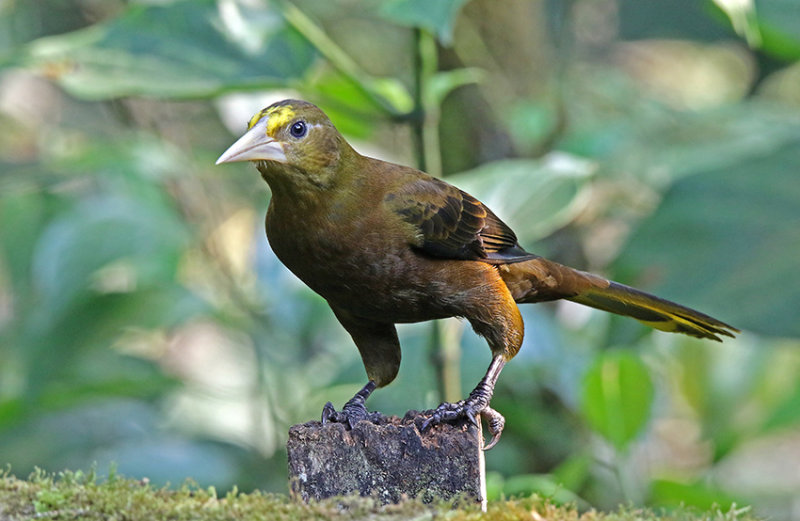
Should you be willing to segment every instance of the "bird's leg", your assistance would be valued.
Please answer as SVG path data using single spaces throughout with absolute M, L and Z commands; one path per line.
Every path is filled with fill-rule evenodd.
M 422 431 L 426 430 L 430 426 L 445 422 L 466 418 L 480 429 L 477 417 L 479 415 L 487 422 L 487 426 L 492 438 L 482 449 L 487 450 L 492 448 L 500 438 L 505 422 L 503 416 L 489 406 L 497 379 L 506 361 L 502 355 L 497 355 L 493 359 L 485 375 L 466 399 L 455 403 L 442 403 L 422 425 Z
M 365 406 L 365 402 L 377 386 L 376 382 L 371 380 L 346 403 L 341 411 L 336 411 L 332 403 L 328 401 L 323 409 L 321 420 L 324 425 L 329 422 L 340 423 L 344 423 L 352 429 L 359 421 L 364 420 L 375 422 L 382 416 L 380 412 L 369 412 Z

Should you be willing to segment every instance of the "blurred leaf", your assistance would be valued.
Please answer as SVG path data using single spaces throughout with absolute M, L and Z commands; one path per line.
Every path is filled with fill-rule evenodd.
M 712 441 L 713 461 L 718 461 L 726 456 L 748 434 L 741 420 L 742 412 L 753 406 L 752 397 L 759 381 L 770 377 L 769 364 L 765 363 L 770 354 L 768 346 L 747 346 L 744 341 L 730 342 L 721 345 L 688 337 L 676 335 L 672 341 L 673 347 L 670 352 L 671 363 L 675 364 L 675 382 L 681 397 L 693 410 L 701 424 L 703 436 Z
M 685 506 L 691 506 L 703 510 L 719 509 L 721 511 L 726 511 L 736 504 L 742 505 L 743 501 L 738 501 L 725 492 L 703 481 L 688 483 L 662 479 L 653 481 L 651 489 L 651 500 L 655 505 L 672 507 Z
M 489 501 L 495 501 L 503 498 L 503 487 L 504 479 L 503 475 L 498 472 L 493 472 L 491 471 L 486 473 L 486 496 Z
M 69 1 L 49 2 L 45 5 L 33 2 L 22 2 L 12 1 L 0 3 L 0 63 L 22 44 L 44 35 L 61 33 L 76 29 L 86 24 L 83 10 L 77 8 Z
M 505 112 L 505 119 L 510 130 L 510 136 L 513 140 L 517 149 L 532 153 L 556 132 L 560 117 L 556 102 L 541 100 L 534 101 L 527 100 L 516 103 Z
M 131 399 L 98 397 L 92 401 L 70 409 L 35 415 L 20 425 L 0 430 L 0 444 L 3 448 L 4 460 L 20 471 L 38 466 L 54 471 L 70 467 L 75 468 L 98 458 L 92 456 L 107 447 L 129 438 L 143 437 L 157 429 L 157 415 L 153 405 Z
M 30 261 L 35 244 L 35 240 L 46 223 L 47 212 L 46 198 L 43 194 L 33 191 L 20 192 L 9 191 L 0 196 L 0 222 L 7 223 L 13 223 L 13 226 L 0 226 L 0 252 L 5 266 L 9 271 L 10 281 L 17 293 L 21 295 L 27 294 L 30 283 Z
M 23 399 L 17 398 L 12 399 L 5 399 L 0 402 L 0 427 L 4 428 L 15 423 L 27 413 L 29 408 Z
M 754 1 L 742 2 L 732 2 L 728 0 L 713 0 L 714 4 L 727 15 L 735 31 L 745 39 L 751 47 L 759 47 L 761 43 L 761 36 L 759 31 L 756 10 Z
M 629 181 L 632 175 L 659 189 L 674 179 L 703 171 L 734 166 L 754 156 L 772 153 L 795 141 L 800 133 L 800 116 L 795 108 L 762 102 L 726 103 L 719 107 L 700 111 L 675 110 L 643 93 L 636 85 L 617 72 L 590 66 L 588 70 L 580 69 L 570 84 L 568 113 L 569 131 L 559 143 L 559 148 L 583 157 L 602 159 L 601 168 L 597 174 Z M 592 77 L 591 83 L 583 79 L 588 75 Z M 521 129 L 516 123 L 514 130 Z
M 484 76 L 484 71 L 474 68 L 462 68 L 445 71 L 438 71 L 430 78 L 425 95 L 428 97 L 427 105 L 432 106 L 439 107 L 449 93 L 461 86 L 480 82 Z
M 121 354 L 115 350 L 101 348 L 82 353 L 80 357 L 63 368 L 63 374 L 57 376 L 56 380 L 49 382 L 39 404 L 45 410 L 62 410 L 88 403 L 95 403 L 98 399 L 125 398 L 153 400 L 163 396 L 178 383 L 169 377 L 153 362 Z
M 593 463 L 593 458 L 588 452 L 578 452 L 572 454 L 556 468 L 553 471 L 554 479 L 566 488 L 573 491 L 580 490 L 589 476 Z
M 225 489 L 239 485 L 237 473 L 244 458 L 254 459 L 253 455 L 243 454 L 243 449 L 220 443 L 196 440 L 175 434 L 157 431 L 156 433 L 142 433 L 134 438 L 123 440 L 102 450 L 94 451 L 91 456 L 100 468 L 116 467 L 123 476 L 147 476 L 152 483 L 160 486 L 181 483 L 189 478 L 197 482 Z
M 797 260 L 800 256 L 800 184 L 797 171 L 800 166 L 800 141 L 796 141 L 768 154 L 751 156 L 725 168 L 701 172 L 677 181 L 667 192 L 657 211 L 639 226 L 615 264 L 616 271 L 629 281 L 633 272 L 644 269 L 645 285 L 665 296 L 711 312 L 736 326 L 768 335 L 800 337 L 800 323 L 796 319 L 796 310 L 800 308 L 800 273 L 797 268 Z
M 764 429 L 778 429 L 796 426 L 800 421 L 800 385 L 799 384 L 793 392 L 789 395 L 774 409 L 764 425 Z
M 750 2 L 733 2 L 721 0 L 713 0 L 727 14 L 732 26 L 737 33 L 744 37 L 751 47 L 761 49 L 772 55 L 785 60 L 796 60 L 800 57 L 800 4 L 794 0 L 754 0 Z
M 393 109 L 395 114 L 403 114 L 412 110 L 414 105 L 413 98 L 402 82 L 395 78 L 387 77 L 371 77 L 366 82 L 372 92 L 376 93 L 389 103 Z
M 648 129 L 632 128 L 632 143 L 621 153 L 634 155 L 646 165 L 651 165 L 659 169 L 668 168 L 674 177 L 679 177 L 705 171 L 732 167 L 756 157 L 776 152 L 788 145 L 795 144 L 800 132 L 800 113 L 775 106 L 748 103 L 695 113 L 667 113 L 656 117 L 659 122 Z
M 115 380 L 123 382 L 134 373 L 127 370 L 129 364 L 122 355 L 107 356 L 105 351 L 126 332 L 136 329 L 151 330 L 173 327 L 204 311 L 204 303 L 184 289 L 173 284 L 163 283 L 159 286 L 125 293 L 104 294 L 74 302 L 61 316 L 56 316 L 44 306 L 36 309 L 25 321 L 17 342 L 23 361 L 19 370 L 25 383 L 22 390 L 28 399 L 47 397 L 51 406 L 60 403 L 69 405 L 84 398 L 90 400 L 94 398 L 88 391 L 93 388 L 112 391 Z M 120 392 L 127 395 L 142 397 L 143 389 L 133 386 Z M 60 387 L 70 389 L 62 396 L 58 396 Z M 155 387 L 155 379 L 150 383 Z
M 374 77 L 365 72 L 357 62 L 340 48 L 317 23 L 302 10 L 292 3 L 281 0 L 282 13 L 287 22 L 303 36 L 338 71 L 354 83 L 369 99 L 370 104 L 381 109 L 384 113 L 394 115 L 402 114 L 410 110 L 413 105 L 412 98 L 403 84 L 394 77 Z M 364 6 L 366 11 L 372 10 L 374 6 L 368 4 Z
M 796 60 L 800 58 L 800 3 L 794 0 L 754 0 L 755 14 L 759 26 L 761 37 L 761 48 L 770 53 L 785 60 Z
M 714 371 L 721 372 L 723 367 L 713 355 L 732 356 L 727 353 L 720 353 L 705 344 L 698 346 L 694 340 L 681 338 L 671 355 L 678 368 L 677 385 L 682 397 L 697 413 L 707 421 L 715 417 L 715 413 L 721 413 L 723 417 L 730 418 L 730 412 L 718 400 L 726 397 L 726 395 L 719 396 L 715 391 L 721 386 L 714 384 Z M 734 396 L 734 400 L 738 403 L 739 396 Z M 739 388 L 743 387 L 737 382 Z
M 466 0 L 437 0 L 432 2 L 428 0 L 384 0 L 378 13 L 393 23 L 410 27 L 420 27 L 434 32 L 444 45 L 450 45 L 452 41 L 455 19 Z
M 328 71 L 317 76 L 306 88 L 322 101 L 321 106 L 325 106 L 326 113 L 335 124 L 338 130 L 347 136 L 362 139 L 368 137 L 378 123 L 382 121 L 385 116 L 381 109 L 377 107 L 370 97 L 352 81 L 339 73 L 332 71 Z
M 56 80 L 73 95 L 91 100 L 135 95 L 181 98 L 212 96 L 235 89 L 253 89 L 284 86 L 302 76 L 314 60 L 315 51 L 297 32 L 287 27 L 277 11 L 264 8 L 249 10 L 239 3 L 208 0 L 184 0 L 161 5 L 133 4 L 117 19 L 67 34 L 39 39 L 31 44 L 24 60 Z
M 179 220 L 165 208 L 150 206 L 146 210 L 136 202 L 121 196 L 89 199 L 49 226 L 41 236 L 34 254 L 32 271 L 37 287 L 41 291 L 50 313 L 59 313 L 68 307 L 77 296 L 89 289 L 96 271 L 114 261 L 125 261 L 103 280 L 96 281 L 102 292 L 104 287 L 113 287 L 117 291 L 149 281 L 170 280 L 176 269 L 179 253 L 186 244 L 187 235 Z
M 163 431 L 157 409 L 151 405 L 135 400 L 100 397 L 93 402 L 71 409 L 34 417 L 27 423 L 5 431 L 0 431 L 0 443 L 3 447 L 4 464 L 10 464 L 17 473 L 31 472 L 34 466 L 50 471 L 59 471 L 65 468 L 84 469 L 93 462 L 99 469 L 117 468 L 120 473 L 133 476 L 145 476 L 162 486 L 170 482 L 179 484 L 190 477 L 204 483 L 214 484 L 221 487 L 230 487 L 236 482 L 235 468 L 242 456 L 241 449 L 223 444 L 193 440 Z
M 531 242 L 548 234 L 570 221 L 583 207 L 584 200 L 581 195 L 595 169 L 593 163 L 562 153 L 553 153 L 540 160 L 502 160 L 484 164 L 475 169 L 450 176 L 448 180 L 481 200 L 497 213 L 516 230 L 521 242 Z
M 676 39 L 704 41 L 726 39 L 730 39 L 730 31 L 718 21 L 725 16 L 717 13 L 712 2 L 692 0 L 673 0 L 667 3 L 657 1 L 621 0 L 618 6 L 619 38 L 624 41 L 651 39 Z M 741 5 L 745 2 L 728 2 L 735 5 Z
M 559 483 L 554 480 L 552 476 L 541 474 L 526 474 L 522 475 L 511 476 L 504 481 L 502 490 L 505 497 L 525 497 L 537 494 L 550 500 L 558 504 L 575 503 L 580 499 L 576 494 L 566 489 Z
M 627 351 L 610 351 L 600 353 L 595 364 L 588 372 L 584 380 L 581 410 L 591 426 L 619 450 L 624 450 L 643 428 L 648 420 L 654 393 L 653 384 L 646 367 L 636 355 Z

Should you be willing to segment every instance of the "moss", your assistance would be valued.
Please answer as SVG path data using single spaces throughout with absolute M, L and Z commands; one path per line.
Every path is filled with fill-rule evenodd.
M 124 479 L 113 476 L 101 482 L 94 475 L 80 472 L 63 472 L 55 476 L 40 472 L 35 473 L 26 480 L 20 480 L 6 472 L 0 475 L 0 521 L 12 521 L 33 519 L 68 520 L 146 521 L 155 520 L 175 521 L 188 520 L 208 521 L 217 520 L 267 520 L 274 521 L 335 519 L 344 521 L 357 520 L 445 519 L 449 521 L 488 520 L 503 521 L 749 521 L 756 519 L 743 510 L 697 512 L 678 510 L 658 514 L 648 510 L 625 508 L 611 514 L 592 511 L 580 513 L 575 508 L 558 506 L 538 497 L 491 502 L 486 514 L 470 503 L 448 502 L 435 505 L 427 505 L 414 501 L 382 506 L 368 498 L 349 497 L 309 504 L 294 503 L 287 495 L 231 492 L 221 496 L 212 488 L 204 489 L 188 483 L 177 490 L 153 487 L 145 480 Z

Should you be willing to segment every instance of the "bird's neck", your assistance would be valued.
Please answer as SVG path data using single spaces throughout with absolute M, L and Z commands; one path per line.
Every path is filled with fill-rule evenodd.
M 306 210 L 311 206 L 317 205 L 324 196 L 325 192 L 330 190 L 330 181 L 322 176 L 309 175 L 305 172 L 290 166 L 282 165 L 278 167 L 266 163 L 257 165 L 262 177 L 268 184 L 272 193 L 272 201 L 282 206 L 290 205 L 300 210 Z
M 342 144 L 339 148 L 335 158 L 329 155 L 327 161 L 314 163 L 306 160 L 307 168 L 300 168 L 290 165 L 260 162 L 256 165 L 263 178 L 268 184 L 272 192 L 273 203 L 297 211 L 306 211 L 327 205 L 337 194 L 350 192 L 345 188 L 357 182 L 356 178 L 362 174 L 360 164 L 364 159 L 342 139 Z

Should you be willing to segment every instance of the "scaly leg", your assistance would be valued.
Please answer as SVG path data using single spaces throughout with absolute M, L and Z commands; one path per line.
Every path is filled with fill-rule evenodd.
M 482 448 L 489 451 L 499 440 L 505 423 L 503 416 L 489 406 L 497 379 L 506 362 L 503 356 L 497 355 L 493 359 L 485 375 L 466 399 L 455 403 L 442 403 L 422 425 L 423 431 L 431 426 L 444 422 L 454 421 L 465 417 L 477 427 L 480 427 L 476 416 L 480 415 L 487 423 L 488 429 L 492 437 L 489 443 Z
M 371 380 L 347 402 L 345 404 L 342 411 L 336 411 L 332 403 L 328 401 L 323 409 L 321 420 L 323 425 L 329 422 L 340 423 L 344 423 L 352 429 L 359 421 L 364 420 L 374 422 L 379 420 L 383 415 L 378 412 L 369 412 L 365 406 L 365 402 L 377 386 L 376 382 Z

